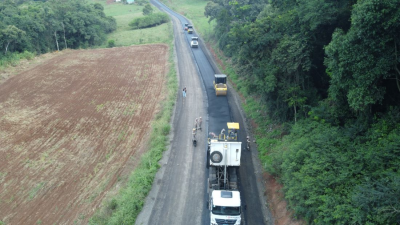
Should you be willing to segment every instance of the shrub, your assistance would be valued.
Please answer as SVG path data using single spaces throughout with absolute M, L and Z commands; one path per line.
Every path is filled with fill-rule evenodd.
M 115 47 L 115 41 L 111 39 L 112 40 L 108 40 L 108 44 L 107 47 L 110 48 Z
M 169 18 L 167 14 L 165 13 L 152 13 L 154 14 L 147 15 L 147 16 L 134 19 L 133 21 L 129 23 L 129 26 L 133 28 L 134 29 L 138 29 L 151 27 L 159 25 L 165 23 L 169 21 Z

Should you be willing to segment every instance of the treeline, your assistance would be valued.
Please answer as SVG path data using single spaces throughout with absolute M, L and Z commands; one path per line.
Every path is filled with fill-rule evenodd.
M 85 48 L 101 44 L 106 39 L 106 34 L 116 30 L 116 23 L 114 18 L 105 16 L 103 6 L 97 3 L 90 4 L 84 0 L 71 0 L 67 1 L 57 0 L 42 1 L 24 0 L 16 1 L 10 0 L 0 1 L 0 57 L 4 57 L 8 53 L 24 52 L 27 51 L 39 54 L 67 48 Z
M 271 132 L 270 136 L 279 137 L 288 133 L 283 139 L 278 141 L 264 140 L 259 143 L 261 157 L 269 171 L 278 176 L 284 185 L 285 197 L 296 214 L 312 224 L 400 224 L 400 218 L 400 22 L 400 0 L 264 0 L 230 1 L 214 0 L 205 7 L 205 15 L 216 22 L 214 33 L 220 49 L 230 58 L 240 81 L 238 87 L 241 91 L 252 94 L 263 103 L 265 110 L 264 115 L 283 126 L 282 133 Z

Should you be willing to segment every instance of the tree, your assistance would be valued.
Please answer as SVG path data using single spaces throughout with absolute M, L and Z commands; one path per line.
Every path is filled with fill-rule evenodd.
M 21 30 L 15 26 L 13 25 L 8 25 L 5 29 L 1 31 L 2 35 L 1 35 L 5 40 L 6 44 L 5 49 L 5 53 L 7 53 L 8 49 L 9 46 L 11 42 L 16 41 L 22 37 L 25 33 L 23 30 Z
M 351 18 L 351 27 L 348 32 L 338 29 L 334 34 L 331 42 L 326 48 L 327 57 L 325 61 L 331 76 L 331 85 L 329 89 L 329 93 L 334 100 L 338 101 L 345 98 L 349 107 L 356 112 L 361 112 L 369 110 L 373 105 L 382 103 L 387 92 L 391 90 L 391 95 L 398 102 L 400 99 L 400 85 L 399 81 L 400 75 L 399 67 L 400 35 L 400 7 L 400 0 L 388 1 L 367 0 L 363 1 L 359 1 L 354 6 Z M 394 80 L 397 85 L 397 92 L 393 92 L 391 82 L 386 82 L 386 80 Z
M 149 15 L 153 13 L 153 9 L 149 3 L 147 3 L 143 9 L 143 15 Z

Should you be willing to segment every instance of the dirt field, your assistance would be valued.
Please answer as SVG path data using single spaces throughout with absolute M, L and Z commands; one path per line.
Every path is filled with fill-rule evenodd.
M 122 48 L 70 51 L 58 55 L 34 67 L 11 77 L 0 84 L 0 220 L 8 225 L 29 224 L 85 224 L 106 195 L 118 181 L 125 167 L 140 156 L 143 150 L 144 140 L 150 129 L 150 124 L 163 97 L 167 67 L 168 46 L 164 45 L 148 45 Z

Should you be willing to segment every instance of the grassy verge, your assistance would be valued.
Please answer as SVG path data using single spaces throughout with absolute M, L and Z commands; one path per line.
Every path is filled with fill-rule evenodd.
M 169 45 L 170 49 L 169 54 L 169 71 L 167 77 L 167 93 L 165 101 L 162 104 L 162 108 L 156 117 L 152 124 L 152 130 L 150 138 L 150 149 L 142 157 L 138 167 L 133 171 L 125 187 L 121 188 L 119 194 L 111 199 L 108 199 L 100 210 L 90 219 L 89 224 L 94 224 L 98 225 L 105 224 L 134 224 L 134 223 L 144 204 L 144 201 L 150 190 L 156 173 L 160 167 L 158 162 L 162 157 L 162 155 L 168 144 L 168 137 L 170 130 L 170 121 L 176 99 L 176 90 L 178 89 L 178 85 L 175 67 L 173 59 L 173 46 L 172 23 L 167 24 L 169 32 L 167 37 L 169 41 Z
M 161 0 L 163 3 L 173 10 L 183 15 L 192 21 L 195 29 L 206 41 L 212 36 L 212 31 L 215 25 L 215 22 L 208 23 L 208 19 L 204 15 L 204 11 L 206 4 L 207 6 L 207 1 L 197 0 L 175 0 L 171 1 L 167 0 Z

